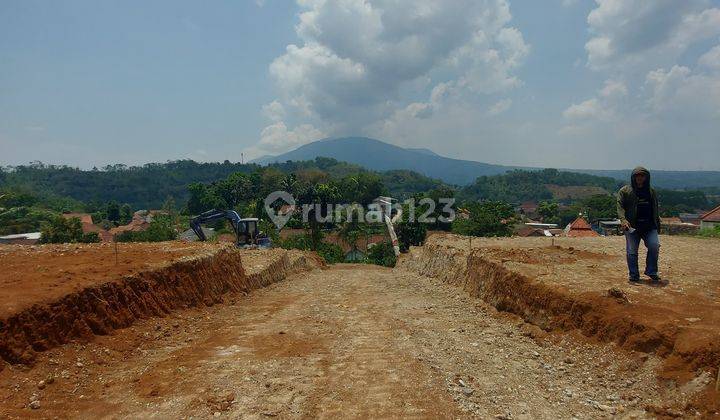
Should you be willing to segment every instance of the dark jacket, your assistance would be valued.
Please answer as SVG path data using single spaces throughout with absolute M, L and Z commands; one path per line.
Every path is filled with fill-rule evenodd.
M 651 186 L 650 181 L 650 174 L 648 170 L 642 167 L 637 167 L 632 172 L 630 181 L 630 185 L 623 186 L 617 193 L 617 216 L 622 221 L 627 221 L 633 228 L 637 228 L 637 211 L 638 197 L 635 190 L 634 176 L 639 173 L 644 173 L 646 177 L 647 188 L 649 189 L 652 203 L 653 214 L 656 228 L 660 231 L 660 219 L 659 215 L 657 195 L 655 191 Z

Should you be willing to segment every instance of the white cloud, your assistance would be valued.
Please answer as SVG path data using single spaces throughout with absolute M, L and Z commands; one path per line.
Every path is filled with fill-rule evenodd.
M 646 77 L 645 86 L 648 92 L 647 104 L 656 114 L 669 115 L 674 118 L 683 117 L 686 122 L 694 120 L 712 120 L 717 125 L 717 118 L 720 118 L 720 75 L 716 74 L 712 75 L 700 73 L 695 73 L 688 67 L 675 65 L 668 70 L 660 69 L 649 72 Z
M 596 70 L 609 67 L 618 68 L 629 66 L 650 66 L 670 63 L 686 50 L 691 44 L 720 34 L 720 8 L 707 8 L 708 0 L 656 0 L 652 1 L 640 0 L 596 0 L 597 6 L 588 16 L 589 29 L 593 37 L 584 45 L 588 55 L 588 64 Z
M 284 119 L 286 114 L 284 107 L 281 103 L 275 100 L 267 104 L 262 106 L 263 115 L 270 120 L 274 122 L 278 122 Z
M 256 147 L 260 151 L 267 153 L 275 153 L 298 147 L 302 145 L 325 137 L 324 133 L 310 124 L 302 124 L 291 130 L 288 129 L 284 122 L 280 121 L 263 128 L 261 135 L 261 139 Z
M 508 99 L 503 99 L 497 102 L 491 106 L 488 110 L 488 115 L 493 116 L 498 115 L 506 111 L 511 107 L 512 103 L 512 99 L 506 98 Z
M 507 0 L 459 0 L 443 2 L 432 0 L 345 0 L 339 1 L 297 0 L 302 10 L 296 30 L 301 42 L 297 45 L 289 45 L 283 55 L 275 59 L 270 66 L 270 72 L 281 95 L 278 100 L 290 114 L 295 113 L 328 131 L 339 134 L 365 132 L 386 120 L 429 117 L 441 101 L 460 95 L 494 93 L 520 86 L 521 82 L 513 73 L 530 51 L 519 30 L 509 26 L 511 16 Z M 417 95 L 428 95 L 428 102 L 417 102 Z M 433 80 L 438 74 L 443 74 L 443 81 Z M 430 85 L 435 87 L 432 92 L 426 92 Z
M 698 61 L 700 65 L 709 69 L 720 70 L 720 45 L 717 45 L 701 56 Z
M 616 108 L 621 105 L 628 92 L 626 85 L 620 81 L 610 79 L 605 81 L 604 87 L 599 90 L 597 96 L 577 104 L 572 104 L 563 112 L 563 116 L 567 119 L 572 120 L 595 120 L 608 121 L 614 119 L 617 114 Z

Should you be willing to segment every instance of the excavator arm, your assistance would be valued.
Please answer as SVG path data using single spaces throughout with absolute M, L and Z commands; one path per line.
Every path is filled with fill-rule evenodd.
M 214 209 L 204 212 L 190 220 L 190 226 L 201 242 L 207 239 L 202 229 L 202 224 L 208 223 L 216 220 L 225 219 L 229 219 L 238 239 L 240 235 L 239 229 L 240 217 L 234 210 L 220 210 Z

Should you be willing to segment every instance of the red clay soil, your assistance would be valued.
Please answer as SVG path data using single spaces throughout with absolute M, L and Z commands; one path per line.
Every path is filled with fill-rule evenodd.
M 0 315 L 0 359 L 10 363 L 32 364 L 37 353 L 76 339 L 84 340 L 132 325 L 137 319 L 164 315 L 176 309 L 198 306 L 209 306 L 223 301 L 224 295 L 231 292 L 247 292 L 282 279 L 287 269 L 307 263 L 304 256 L 282 251 L 267 251 L 263 256 L 263 264 L 253 266 L 251 273 L 246 274 L 242 260 L 254 261 L 254 254 L 263 251 L 242 251 L 230 245 L 192 244 L 167 242 L 158 244 L 121 244 L 117 266 L 114 257 L 114 245 L 106 244 L 3 248 L 0 259 L 5 267 L 12 267 L 0 276 L 2 308 Z
M 425 246 L 414 250 L 400 265 L 462 287 L 472 296 L 478 297 L 499 309 L 516 314 L 548 331 L 578 330 L 588 337 L 604 342 L 614 342 L 629 350 L 656 354 L 666 359 L 660 378 L 684 382 L 708 370 L 715 378 L 720 362 L 720 279 L 717 274 L 720 264 L 717 259 L 708 257 L 720 253 L 720 241 L 673 237 L 662 237 L 661 266 L 670 282 L 654 288 L 648 284 L 630 286 L 626 279 L 622 238 L 531 238 L 491 239 L 473 238 L 471 253 L 469 239 L 450 235 L 433 235 Z M 718 394 L 713 383 L 707 390 L 704 400 L 697 403 L 703 409 L 718 410 Z
M 195 255 L 215 249 L 217 245 L 206 243 L 164 242 L 160 243 L 119 243 L 116 264 L 115 244 L 75 244 L 28 246 L 0 246 L 0 296 L 0 320 L 38 303 L 43 303 L 109 280 L 137 273 L 191 255 Z

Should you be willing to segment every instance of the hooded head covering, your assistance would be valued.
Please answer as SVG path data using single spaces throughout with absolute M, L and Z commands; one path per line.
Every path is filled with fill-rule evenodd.
M 638 188 L 637 187 L 635 181 L 635 176 L 638 174 L 644 174 L 646 178 L 645 185 L 644 183 L 643 189 L 649 189 L 650 187 L 650 172 L 645 168 L 641 166 L 638 166 L 632 171 L 630 183 L 631 186 L 634 190 Z

